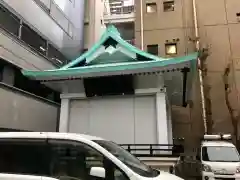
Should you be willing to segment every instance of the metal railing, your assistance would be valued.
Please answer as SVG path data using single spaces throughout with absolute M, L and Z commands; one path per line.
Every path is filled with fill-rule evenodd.
M 184 149 L 183 145 L 179 145 L 161 144 L 120 144 L 122 147 L 134 155 L 138 157 L 159 157 L 166 156 L 177 157 L 184 153 Z
M 130 14 L 135 12 L 135 8 L 134 5 L 124 5 L 124 0 L 119 0 L 119 1 L 113 2 L 105 1 L 104 4 L 104 15 L 115 15 Z M 117 4 L 115 3 L 117 2 Z

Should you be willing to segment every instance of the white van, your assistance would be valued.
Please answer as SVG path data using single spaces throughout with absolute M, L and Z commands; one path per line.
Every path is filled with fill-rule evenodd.
M 226 179 L 230 180 L 234 179 L 240 179 L 240 159 L 239 154 L 236 148 L 232 143 L 227 141 L 231 139 L 231 135 L 205 135 L 201 145 L 201 155 L 199 158 L 200 162 L 201 160 L 202 168 L 202 176 L 203 180 Z
M 6 133 L 0 133 L 0 180 L 58 180 L 56 179 L 65 180 L 140 180 L 181 180 L 181 178 L 171 174 L 153 169 L 144 164 L 134 156 L 113 142 L 96 137 L 84 135 L 63 133 L 13 132 Z

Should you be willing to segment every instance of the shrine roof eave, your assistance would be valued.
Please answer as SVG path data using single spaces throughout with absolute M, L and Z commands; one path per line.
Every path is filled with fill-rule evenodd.
M 44 81 L 65 80 L 79 78 L 97 77 L 104 76 L 120 75 L 127 74 L 149 73 L 162 72 L 173 71 L 182 69 L 186 67 L 191 68 L 195 68 L 197 57 L 198 59 L 198 53 L 193 53 L 186 56 L 171 58 L 165 60 L 157 61 L 145 61 L 131 62 L 108 64 L 99 64 L 95 65 L 85 66 L 70 68 L 62 68 L 53 70 L 39 71 L 33 71 L 23 70 L 22 73 L 27 77 L 37 80 Z

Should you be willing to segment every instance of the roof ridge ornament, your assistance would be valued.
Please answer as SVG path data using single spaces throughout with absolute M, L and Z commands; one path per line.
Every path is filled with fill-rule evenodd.
M 113 25 L 109 25 L 107 28 L 107 31 L 115 34 L 116 35 L 121 37 L 121 35 L 117 28 Z

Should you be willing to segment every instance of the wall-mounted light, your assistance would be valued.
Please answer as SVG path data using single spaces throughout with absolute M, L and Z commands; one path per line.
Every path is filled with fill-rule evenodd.
M 47 50 L 41 46 L 40 45 L 40 50 L 44 52 Z
M 55 61 L 56 61 L 60 64 L 62 64 L 64 63 L 60 60 L 56 58 L 50 58 Z

